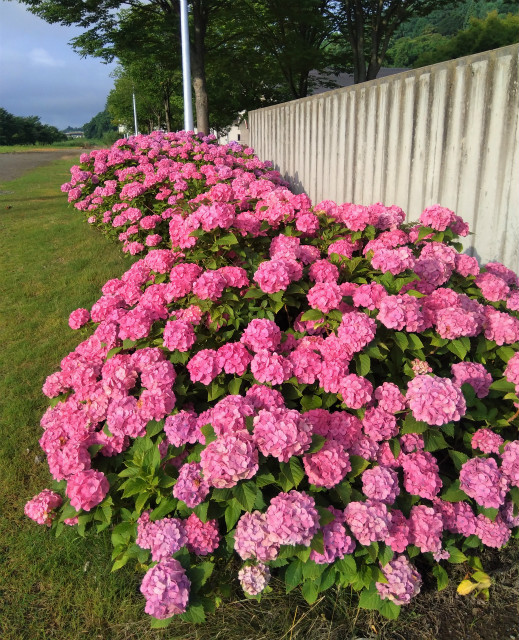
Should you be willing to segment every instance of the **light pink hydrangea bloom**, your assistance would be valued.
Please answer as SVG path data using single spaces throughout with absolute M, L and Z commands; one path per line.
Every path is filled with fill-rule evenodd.
M 287 493 L 281 493 L 272 499 L 266 512 L 267 516 L 267 524 L 273 540 L 277 543 L 283 545 L 293 545 L 300 544 L 308 547 L 319 528 L 319 514 L 315 507 L 315 500 L 304 492 L 292 490 Z
M 189 508 L 193 508 L 202 502 L 208 494 L 210 489 L 209 486 L 202 476 L 202 469 L 200 463 L 186 463 L 181 467 L 177 481 L 173 488 L 173 496 L 180 500 L 184 501 Z
M 504 442 L 503 438 L 490 429 L 483 428 L 477 430 L 473 435 L 471 441 L 472 448 L 477 449 L 486 453 L 499 453 L 499 448 Z
M 508 487 L 508 481 L 506 477 L 498 468 L 496 461 L 492 458 L 473 458 L 466 461 L 462 466 L 460 472 L 460 489 L 482 506 L 488 508 L 498 508 L 504 503 Z
M 440 478 L 438 465 L 435 458 L 430 452 L 420 451 L 403 455 L 399 458 L 404 471 L 404 487 L 411 495 L 418 495 L 423 498 L 432 499 L 438 494 L 442 486 L 442 482 Z
M 348 454 L 340 443 L 334 440 L 327 440 L 319 451 L 309 454 L 303 456 L 304 469 L 310 483 L 316 486 L 321 486 L 330 489 L 339 483 L 351 469 L 351 462 Z
M 215 520 L 209 520 L 204 523 L 197 517 L 194 512 L 184 522 L 185 529 L 187 537 L 187 547 L 190 552 L 203 556 L 210 554 L 217 549 L 220 543 L 220 538 L 217 521 Z
M 279 552 L 279 543 L 275 542 L 270 534 L 267 521 L 267 515 L 258 511 L 254 511 L 251 513 L 244 513 L 240 518 L 237 524 L 234 537 L 234 549 L 244 561 L 251 558 L 256 558 L 261 561 L 266 562 L 276 559 Z
M 79 308 L 74 311 L 70 314 L 68 322 L 71 329 L 76 330 L 85 325 L 90 319 L 90 314 L 88 310 L 83 308 Z
M 93 469 L 81 471 L 71 476 L 67 480 L 66 494 L 70 500 L 70 504 L 78 511 L 82 510 L 89 511 L 103 501 L 109 489 L 109 484 L 107 479 L 103 473 Z
M 145 612 L 158 619 L 165 619 L 186 611 L 189 598 L 190 581 L 185 574 L 185 570 L 177 559 L 170 558 L 161 561 L 156 565 L 148 570 L 143 579 L 140 589 L 146 600 Z
M 270 579 L 270 572 L 269 567 L 262 563 L 259 563 L 255 565 L 246 565 L 239 570 L 238 577 L 241 585 L 244 592 L 252 596 L 257 595 L 263 591 L 267 585 Z
M 398 477 L 397 473 L 391 469 L 386 467 L 377 466 L 373 468 L 365 470 L 362 475 L 363 492 L 369 499 L 386 503 L 387 504 L 393 504 L 400 491 Z
M 258 451 L 250 435 L 245 431 L 234 434 L 225 434 L 209 444 L 201 453 L 201 464 L 204 477 L 210 486 L 218 488 L 233 488 L 240 480 L 252 478 L 258 470 Z
M 24 510 L 24 514 L 39 524 L 51 526 L 52 521 L 55 517 L 54 509 L 58 508 L 62 503 L 63 501 L 60 495 L 48 489 L 45 489 L 25 504 Z
M 388 511 L 386 504 L 376 501 L 368 500 L 364 502 L 353 501 L 348 504 L 345 510 L 345 520 L 353 534 L 362 545 L 368 546 L 374 541 L 384 541 L 389 534 L 389 526 L 391 522 L 391 515 Z
M 274 408 L 269 410 L 262 409 L 254 419 L 254 441 L 263 455 L 272 456 L 283 462 L 288 462 L 293 455 L 300 455 L 310 447 L 311 441 L 311 426 L 298 411 L 284 408 Z
M 436 376 L 418 375 L 408 383 L 406 398 L 415 420 L 423 421 L 430 425 L 440 426 L 451 421 L 457 421 L 466 414 L 466 405 L 464 397 L 460 389 L 449 379 Z
M 388 583 L 375 582 L 379 594 L 382 599 L 387 599 L 398 605 L 408 604 L 412 598 L 419 593 L 422 582 L 420 574 L 410 562 L 407 557 L 401 555 L 395 558 L 381 568 L 382 572 Z

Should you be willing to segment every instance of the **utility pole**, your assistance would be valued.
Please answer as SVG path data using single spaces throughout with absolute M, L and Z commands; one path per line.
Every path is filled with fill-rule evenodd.
M 190 50 L 188 20 L 188 13 L 187 0 L 180 0 L 181 26 L 182 60 L 183 82 L 184 114 L 184 131 L 194 131 L 193 122 L 191 83 L 190 58 Z
M 134 124 L 134 128 L 135 136 L 139 135 L 138 134 L 137 112 L 136 107 L 136 101 L 134 89 L 132 93 L 133 104 Z

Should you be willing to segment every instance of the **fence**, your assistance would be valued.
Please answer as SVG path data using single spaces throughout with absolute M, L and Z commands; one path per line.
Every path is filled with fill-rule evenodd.
M 410 220 L 416 220 L 426 206 L 437 203 L 452 209 L 469 223 L 474 235 L 465 240 L 465 247 L 483 263 L 497 259 L 519 273 L 519 189 L 518 64 L 519 44 L 442 63 L 369 82 L 250 112 L 251 145 L 262 160 L 271 160 L 296 191 L 307 193 L 315 204 L 324 199 L 363 204 L 380 202 L 402 206 Z

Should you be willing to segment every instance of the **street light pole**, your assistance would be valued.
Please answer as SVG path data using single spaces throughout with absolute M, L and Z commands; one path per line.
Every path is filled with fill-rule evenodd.
M 139 135 L 138 134 L 138 130 L 137 115 L 136 104 L 135 93 L 134 91 L 132 92 L 133 106 L 134 124 L 134 128 L 135 136 Z
M 187 0 L 180 0 L 181 26 L 182 59 L 183 81 L 184 113 L 184 130 L 189 131 L 194 131 L 193 120 L 191 85 L 190 56 L 189 42 L 188 13 Z

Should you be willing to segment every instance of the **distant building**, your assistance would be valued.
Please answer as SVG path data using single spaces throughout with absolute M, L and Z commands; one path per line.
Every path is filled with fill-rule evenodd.
M 83 131 L 68 131 L 70 132 L 65 132 L 65 136 L 66 135 L 68 139 L 73 139 L 84 138 L 84 134 Z
M 355 83 L 353 74 L 342 73 L 338 74 L 322 74 L 316 71 L 310 72 L 311 88 L 308 95 L 314 95 L 340 88 L 351 86 Z M 246 115 L 246 111 L 242 111 L 239 118 L 234 121 L 227 134 L 218 137 L 220 143 L 225 144 L 235 141 L 248 147 L 250 139 L 250 134 Z M 409 70 L 404 68 L 386 68 L 382 67 L 378 73 L 377 78 L 382 78 Z

